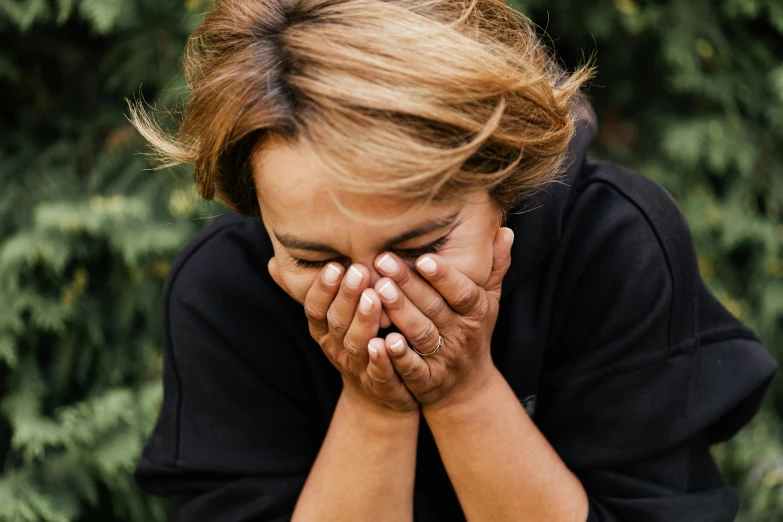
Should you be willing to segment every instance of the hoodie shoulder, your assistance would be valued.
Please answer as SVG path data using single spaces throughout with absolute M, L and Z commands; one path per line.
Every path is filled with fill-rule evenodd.
M 699 347 L 732 339 L 744 339 L 761 346 L 755 334 L 727 311 L 710 292 L 699 273 L 696 253 L 688 224 L 676 201 L 658 184 L 641 174 L 609 162 L 588 160 L 574 190 L 574 198 L 564 218 L 563 231 L 552 259 L 556 291 L 552 326 L 556 348 L 548 361 L 567 367 L 572 364 L 579 367 L 578 376 L 566 371 L 570 385 L 579 387 L 579 383 L 662 363 L 673 358 L 700 353 Z

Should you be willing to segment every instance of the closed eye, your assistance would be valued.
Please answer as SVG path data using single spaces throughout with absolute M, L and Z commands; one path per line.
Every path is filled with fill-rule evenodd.
M 398 249 L 392 251 L 402 258 L 414 260 L 423 255 L 431 253 L 436 253 L 443 245 L 447 241 L 447 236 L 444 236 L 424 246 L 411 249 Z M 338 258 L 314 261 L 298 258 L 294 258 L 297 266 L 301 268 L 320 268 L 331 262 L 345 263 L 345 261 L 351 262 L 345 258 Z

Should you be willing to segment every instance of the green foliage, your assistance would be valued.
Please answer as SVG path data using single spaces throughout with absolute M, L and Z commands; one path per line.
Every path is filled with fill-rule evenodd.
M 161 289 L 171 258 L 209 213 L 196 199 L 185 171 L 150 173 L 141 142 L 125 120 L 123 99 L 143 90 L 146 98 L 171 108 L 184 93 L 177 62 L 185 40 L 208 2 L 199 0 L 0 0 L 0 225 L 0 456 L 0 521 L 59 522 L 105 520 L 151 521 L 164 519 L 164 505 L 137 492 L 129 474 L 160 403 Z M 704 278 L 728 308 L 758 331 L 778 358 L 783 354 L 783 4 L 778 0 L 680 0 L 676 2 L 643 2 L 639 0 L 524 0 L 509 2 L 547 29 L 561 58 L 571 66 L 595 51 L 599 72 L 589 91 L 602 123 L 594 154 L 622 162 L 657 179 L 679 200 L 691 225 Z M 783 385 L 777 381 L 761 415 L 732 441 L 714 448 L 724 475 L 743 497 L 743 522 L 774 521 L 783 513 Z
M 195 219 L 201 213 L 187 171 L 153 172 L 143 153 L 145 145 L 125 118 L 125 98 L 143 93 L 148 99 L 171 105 L 183 94 L 177 63 L 185 39 L 200 18 L 178 1 L 146 0 L 0 0 L 0 181 L 0 339 L 0 521 L 55 522 L 121 520 L 144 522 L 165 519 L 164 503 L 140 494 L 130 475 L 161 402 L 162 284 L 173 256 L 205 220 Z

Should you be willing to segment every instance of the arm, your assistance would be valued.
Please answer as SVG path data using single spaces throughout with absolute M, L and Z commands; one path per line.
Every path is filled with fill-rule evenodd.
M 419 416 L 419 412 L 409 413 L 385 412 L 379 409 L 368 408 L 344 390 L 339 400 L 327 435 L 297 503 L 293 518 L 293 522 L 324 520 L 365 520 L 399 522 L 412 521 L 413 489 Z
M 230 223 L 217 230 L 214 225 L 184 251 L 170 273 L 165 294 L 166 338 L 164 357 L 164 398 L 160 416 L 136 469 L 135 480 L 146 492 L 178 498 L 168 520 L 190 522 L 290 521 L 296 509 L 295 520 L 343 519 L 348 513 L 353 520 L 410 520 L 413 474 L 419 407 L 408 394 L 396 395 L 386 387 L 386 407 L 358 389 L 356 382 L 344 377 L 343 392 L 334 411 L 329 405 L 339 393 L 339 382 L 328 362 L 308 338 L 299 303 L 280 298 L 271 279 L 259 277 L 253 260 L 266 257 L 264 252 L 248 256 L 258 245 L 255 234 L 243 232 L 244 223 Z M 398 384 L 385 352 L 380 349 L 373 363 L 364 366 L 365 383 L 374 383 L 368 372 L 385 383 Z M 385 390 L 382 383 L 376 388 L 379 394 Z M 376 296 L 373 310 L 380 308 Z M 369 352 L 365 341 L 362 354 Z
M 612 213 L 574 216 L 573 221 L 587 228 L 576 237 L 592 237 L 586 244 L 597 251 L 568 251 L 569 258 L 576 261 L 558 283 L 571 292 L 561 296 L 567 311 L 551 326 L 560 361 L 541 376 L 534 427 L 487 357 L 489 340 L 479 334 L 481 323 L 485 329 L 493 328 L 492 301 L 487 302 L 441 259 L 433 272 L 422 274 L 456 313 L 451 314 L 413 277 L 390 274 L 413 306 L 403 302 L 384 303 L 412 346 L 434 346 L 426 324 L 409 309 L 429 310 L 426 315 L 446 341 L 437 356 L 421 359 L 405 348 L 393 356 L 395 366 L 423 406 L 423 411 L 464 510 L 470 520 L 536 520 L 530 500 L 558 513 L 541 518 L 602 522 L 648 520 L 730 522 L 737 513 L 736 493 L 724 486 L 709 452 L 709 444 L 729 437 L 754 414 L 776 366 L 759 342 L 712 298 L 701 283 L 686 224 L 663 193 L 655 219 L 646 219 L 636 206 L 620 200 Z M 615 196 L 602 184 L 595 189 L 604 200 Z M 633 253 L 632 262 L 617 252 Z M 665 229 L 655 234 L 650 223 Z M 504 510 L 523 503 L 515 513 Z M 544 494 L 528 495 L 531 488 Z M 457 334 L 451 325 L 461 325 Z
M 372 289 L 367 288 L 370 278 L 366 267 L 354 265 L 347 271 L 337 263 L 329 263 L 321 272 L 308 292 L 304 305 L 311 334 L 343 378 L 343 389 L 323 444 L 294 510 L 293 521 L 349 520 L 408 521 L 413 520 L 413 492 L 420 407 L 395 372 L 382 339 L 374 338 L 379 329 L 381 309 L 379 297 Z M 276 259 L 269 262 L 269 272 L 282 288 L 287 288 L 277 269 Z
M 471 521 L 519 521 L 584 522 L 588 515 L 587 495 L 581 483 L 566 466 L 532 421 L 516 396 L 496 369 L 485 384 L 470 400 L 441 408 L 424 408 L 423 413 L 436 441 L 440 454 L 467 518 Z
M 422 412 L 432 432 L 442 459 L 466 516 L 471 521 L 518 521 L 583 522 L 588 516 L 587 496 L 580 482 L 568 469 L 530 419 L 513 392 L 493 364 L 489 352 L 489 342 L 497 313 L 500 285 L 510 262 L 509 250 L 514 236 L 509 229 L 500 229 L 495 239 L 492 271 L 483 289 L 434 255 L 425 256 L 416 264 L 432 286 L 418 278 L 400 262 L 393 273 L 385 272 L 401 290 L 394 299 L 382 298 L 390 316 L 404 335 L 393 333 L 387 336 L 386 343 L 397 371 L 422 405 Z M 408 340 L 415 346 L 437 346 L 439 334 L 442 338 L 442 350 L 430 357 L 421 357 L 409 349 Z M 376 286 L 387 284 L 383 279 Z

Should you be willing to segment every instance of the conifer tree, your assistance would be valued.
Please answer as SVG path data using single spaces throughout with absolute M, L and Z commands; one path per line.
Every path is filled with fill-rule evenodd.
M 164 0 L 0 0 L 0 299 L 0 521 L 60 522 L 121 520 L 144 522 L 164 519 L 163 503 L 142 495 L 132 482 L 131 470 L 155 418 L 161 400 L 162 284 L 172 257 L 202 223 L 197 218 L 209 211 L 196 203 L 187 170 L 153 173 L 143 153 L 145 146 L 127 120 L 124 98 L 141 95 L 171 107 L 184 94 L 177 64 L 186 37 L 198 21 L 198 4 L 190 1 L 191 14 L 180 1 Z
M 198 201 L 186 168 L 152 173 L 143 142 L 127 122 L 124 99 L 142 95 L 155 106 L 175 108 L 188 99 L 178 65 L 184 42 L 210 4 L 209 0 L 0 0 L 0 520 L 33 522 L 164 521 L 165 503 L 143 495 L 132 485 L 131 469 L 153 424 L 161 400 L 162 284 L 173 256 L 198 228 L 224 209 Z M 594 53 L 599 73 L 588 91 L 602 125 L 593 154 L 629 165 L 662 183 L 680 203 L 691 225 L 703 277 L 725 305 L 758 332 L 778 358 L 783 354 L 783 5 L 780 0 L 678 0 L 672 3 L 637 0 L 508 0 L 550 34 L 552 47 L 568 66 Z M 783 515 L 783 386 L 777 380 L 760 416 L 733 440 L 713 449 L 726 479 L 741 492 L 743 522 L 771 522 Z

